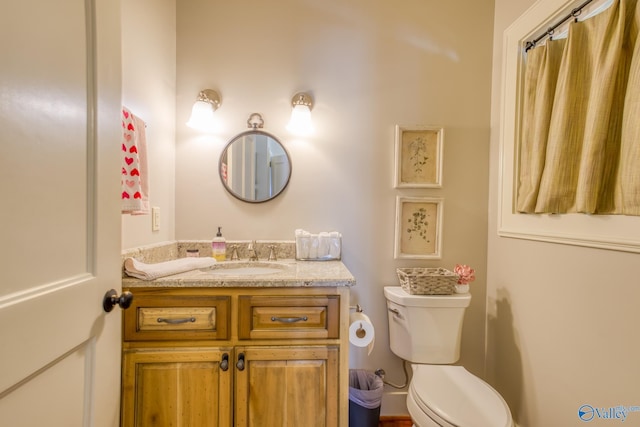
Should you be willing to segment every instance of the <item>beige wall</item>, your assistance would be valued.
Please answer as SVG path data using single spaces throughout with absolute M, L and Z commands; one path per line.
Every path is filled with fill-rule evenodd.
M 174 239 L 175 223 L 174 219 L 175 195 L 175 139 L 176 43 L 175 0 L 122 0 L 122 63 L 123 67 L 122 86 L 122 103 L 147 123 L 146 134 L 149 152 L 150 205 L 160 207 L 161 219 L 160 231 L 151 231 L 151 215 L 130 216 L 122 215 L 122 248 L 125 249 Z
M 267 2 L 191 0 L 177 3 L 176 200 L 176 239 L 210 239 L 220 225 L 227 239 L 292 239 L 296 227 L 312 231 L 337 230 L 343 233 L 344 262 L 358 280 L 351 297 L 369 314 L 376 327 L 376 346 L 371 356 L 352 346 L 351 361 L 352 368 L 385 368 L 391 381 L 402 382 L 401 362 L 388 350 L 387 319 L 382 287 L 397 284 L 395 269 L 400 266 L 441 266 L 453 268 L 456 263 L 467 263 L 478 269 L 478 279 L 473 285 L 473 300 L 465 321 L 461 362 L 476 374 L 484 375 L 485 296 L 491 48 L 493 1 L 464 1 L 465 13 L 460 14 L 460 2 L 408 1 L 401 2 L 324 0 L 279 0 Z M 218 157 L 229 138 L 246 129 L 246 120 L 253 111 L 263 114 L 266 129 L 280 138 L 292 157 L 293 173 L 289 187 L 279 198 L 264 204 L 245 204 L 226 194 L 217 174 Z M 398 191 L 393 188 L 394 124 L 440 125 L 445 128 L 443 189 Z M 395 208 L 396 195 L 445 197 L 443 260 L 417 262 L 393 259 Z M 202 135 L 184 126 L 198 91 L 205 88 L 218 89 L 223 101 L 218 113 L 226 128 L 216 136 Z M 316 104 L 312 114 L 318 132 L 308 139 L 296 139 L 285 131 L 292 95 L 299 90 L 311 91 Z M 382 413 L 405 413 L 404 396 L 385 396 Z
M 495 10 L 491 130 L 491 164 L 487 292 L 487 316 L 488 320 L 487 363 L 489 379 L 507 400 L 520 426 L 536 427 L 584 425 L 578 417 L 578 409 L 584 404 L 606 409 L 613 406 L 640 406 L 640 363 L 640 345 L 637 338 L 640 321 L 640 282 L 634 269 L 640 260 L 640 255 L 627 253 L 498 237 L 496 221 L 498 208 L 498 170 L 499 162 L 498 141 L 501 86 L 502 35 L 504 30 L 534 2 L 529 0 L 496 0 Z M 626 425 L 640 424 L 640 413 L 629 413 Z M 595 419 L 591 425 L 612 425 L 618 422 Z

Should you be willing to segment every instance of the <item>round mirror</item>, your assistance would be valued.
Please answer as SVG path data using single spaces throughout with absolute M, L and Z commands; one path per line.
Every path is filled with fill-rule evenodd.
M 219 165 L 220 178 L 227 191 L 237 198 L 246 202 L 259 203 L 273 199 L 285 189 L 289 181 L 291 173 L 291 163 L 288 153 L 279 141 L 272 135 L 266 132 L 258 130 L 249 130 L 238 135 L 231 139 L 221 154 Z

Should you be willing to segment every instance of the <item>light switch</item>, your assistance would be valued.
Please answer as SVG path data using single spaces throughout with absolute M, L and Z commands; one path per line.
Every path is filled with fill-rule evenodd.
M 152 212 L 151 216 L 152 224 L 152 231 L 159 231 L 160 229 L 160 208 L 158 207 L 152 207 Z

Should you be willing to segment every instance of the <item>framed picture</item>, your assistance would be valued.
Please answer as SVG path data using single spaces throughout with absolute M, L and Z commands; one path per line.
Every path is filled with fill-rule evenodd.
M 421 126 L 408 127 L 396 125 L 395 148 L 396 163 L 395 168 L 395 188 L 442 188 L 442 150 L 444 134 L 444 129 L 439 127 Z
M 442 232 L 443 198 L 411 197 L 398 196 L 396 200 L 396 216 L 394 257 L 398 259 L 402 258 L 415 259 L 440 259 L 442 255 Z

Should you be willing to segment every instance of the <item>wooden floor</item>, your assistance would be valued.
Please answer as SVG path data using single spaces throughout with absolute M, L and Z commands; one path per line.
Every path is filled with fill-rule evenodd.
M 380 416 L 380 422 L 379 427 L 412 427 L 413 424 L 409 416 Z

